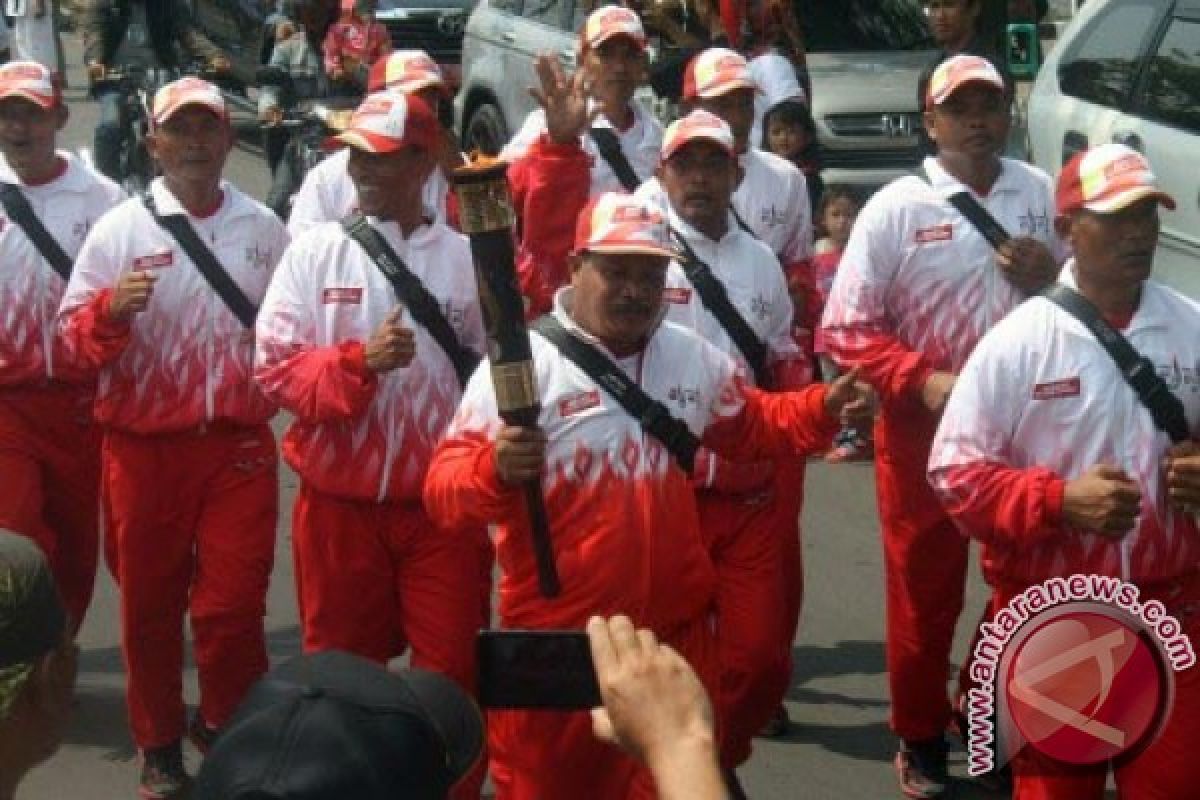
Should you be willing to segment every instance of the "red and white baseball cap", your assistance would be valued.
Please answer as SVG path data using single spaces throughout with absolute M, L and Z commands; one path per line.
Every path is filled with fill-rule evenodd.
M 448 91 L 441 69 L 435 61 L 423 50 L 410 49 L 394 51 L 377 60 L 371 69 L 368 78 L 368 92 L 377 92 L 389 90 L 411 93 L 432 87 L 438 88 L 444 92 Z
M 182 108 L 194 105 L 201 106 L 223 119 L 228 119 L 227 107 L 219 89 L 214 84 L 195 77 L 188 76 L 172 82 L 159 89 L 155 94 L 152 106 L 152 118 L 155 125 L 160 126 Z
M 987 58 L 971 55 L 958 55 L 947 59 L 937 66 L 930 77 L 926 95 L 926 108 L 930 109 L 945 102 L 953 94 L 964 86 L 974 83 L 986 85 L 1003 92 L 1007 89 L 1004 79 L 995 66 Z
M 701 140 L 713 142 L 733 156 L 736 154 L 734 136 L 729 126 L 724 120 L 709 112 L 701 110 L 694 111 L 670 124 L 665 131 L 660 156 L 662 161 L 667 161 L 682 147 L 694 141 Z
M 61 93 L 52 73 L 49 69 L 39 63 L 31 61 L 13 61 L 0 66 L 0 100 L 17 97 L 29 100 L 44 109 L 55 108 L 61 101 Z
M 682 95 L 684 99 L 707 98 L 716 97 L 735 90 L 744 89 L 759 91 L 759 86 L 751 74 L 748 63 L 742 55 L 730 49 L 715 47 L 703 51 L 690 60 L 686 68 L 683 81 Z
M 1056 195 L 1056 210 L 1060 216 L 1081 209 L 1103 214 L 1119 211 L 1144 198 L 1154 198 L 1173 211 L 1176 203 L 1172 197 L 1158 188 L 1157 180 L 1147 159 L 1142 154 L 1124 145 L 1112 143 L 1097 146 L 1074 156 L 1063 169 L 1058 180 Z
M 386 154 L 411 146 L 432 149 L 438 142 L 440 134 L 437 122 L 428 105 L 420 100 L 397 91 L 386 91 L 368 95 L 352 114 L 346 130 L 326 140 L 325 145 L 328 149 L 346 145 L 371 153 Z
M 591 49 L 616 36 L 626 36 L 633 40 L 641 50 L 646 47 L 646 36 L 640 17 L 631 9 L 621 6 L 604 6 L 589 14 L 580 33 L 580 50 Z
M 577 222 L 574 253 L 592 252 L 611 254 L 634 254 L 660 256 L 674 258 L 677 254 L 671 243 L 668 226 L 662 213 L 627 194 L 606 192 L 591 200 L 581 212 Z

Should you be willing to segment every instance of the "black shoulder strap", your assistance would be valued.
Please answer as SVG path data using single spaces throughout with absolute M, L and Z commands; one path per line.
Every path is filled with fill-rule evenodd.
M 5 183 L 0 188 L 0 202 L 9 218 L 20 227 L 50 267 L 65 281 L 69 280 L 73 265 L 72 261 L 42 223 L 33 210 L 23 192 L 15 184 Z
M 232 278 L 205 244 L 184 215 L 176 214 L 161 215 L 158 211 L 151 195 L 148 190 L 142 197 L 143 204 L 159 226 L 171 234 L 191 260 L 211 287 L 246 329 L 253 329 L 258 309 Z
M 714 316 L 731 338 L 745 358 L 754 374 L 757 385 L 761 388 L 769 388 L 770 382 L 767 366 L 768 358 L 767 347 L 729 298 L 725 287 L 707 264 L 700 259 L 685 238 L 676 231 L 671 231 L 681 250 L 680 264 L 706 309 Z
M 435 298 L 416 275 L 412 272 L 380 233 L 372 226 L 361 212 L 354 212 L 342 220 L 341 224 L 346 232 L 369 256 L 391 284 L 400 303 L 407 307 L 415 320 L 425 328 L 447 355 L 454 366 L 460 385 L 465 387 L 480 360 L 479 356 L 461 344 Z
M 623 187 L 630 192 L 634 191 L 641 185 L 641 180 L 635 172 L 623 150 L 616 134 L 611 128 L 599 127 L 590 127 L 588 131 L 590 137 L 595 144 L 601 156 L 608 164 Z
M 579 367 L 600 387 L 613 396 L 626 412 L 640 423 L 643 429 L 661 442 L 689 475 L 693 471 L 696 452 L 701 443 L 683 421 L 677 418 L 659 401 L 649 396 L 600 350 L 566 330 L 552 315 L 544 315 L 531 326 L 549 341 L 565 356 Z
M 1055 284 L 1043 290 L 1042 295 L 1084 324 L 1117 365 L 1118 369 L 1144 406 L 1149 410 L 1157 426 L 1177 443 L 1191 439 L 1189 425 L 1183 405 L 1157 373 L 1153 363 L 1137 352 L 1128 340 L 1107 322 L 1093 304 L 1073 289 L 1062 284 Z
M 1008 232 L 994 217 L 990 212 L 979 203 L 970 191 L 964 190 L 949 195 L 946 199 L 953 206 L 973 225 L 991 246 L 995 249 L 1011 238 Z M 932 185 L 932 181 L 926 172 L 926 181 Z
M 741 215 L 731 202 L 729 209 L 736 223 L 743 231 L 757 239 L 758 237 L 756 233 L 750 228 Z

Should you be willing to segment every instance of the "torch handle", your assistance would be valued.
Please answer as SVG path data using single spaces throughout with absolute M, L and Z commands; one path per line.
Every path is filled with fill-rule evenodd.
M 537 568 L 539 589 L 543 597 L 550 598 L 557 597 L 562 591 L 550 539 L 549 526 L 540 479 L 524 483 L 524 489 Z

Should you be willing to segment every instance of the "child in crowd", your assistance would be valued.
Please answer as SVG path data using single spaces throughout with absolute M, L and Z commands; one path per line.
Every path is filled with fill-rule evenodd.
M 324 59 L 326 72 L 337 94 L 360 92 L 365 90 L 369 67 L 392 50 L 391 41 L 386 26 L 374 19 L 376 0 L 340 0 L 341 15 L 328 31 L 324 43 Z
M 814 218 L 816 218 L 823 186 L 820 174 L 820 163 L 816 127 L 809 106 L 799 97 L 783 99 L 771 107 L 764 118 L 761 147 L 765 150 L 788 160 L 797 166 L 805 175 Z
M 862 198 L 854 187 L 842 184 L 832 184 L 825 188 L 816 217 L 819 239 L 816 244 L 811 264 L 814 289 L 812 302 L 816 305 L 807 316 L 813 321 L 814 337 L 814 351 L 818 358 L 822 377 L 827 381 L 831 381 L 838 376 L 837 366 L 826 354 L 820 331 L 819 322 L 855 220 L 862 206 Z M 835 437 L 834 446 L 826 456 L 826 461 L 833 463 L 868 460 L 873 457 L 872 445 L 866 433 L 852 428 L 845 428 Z

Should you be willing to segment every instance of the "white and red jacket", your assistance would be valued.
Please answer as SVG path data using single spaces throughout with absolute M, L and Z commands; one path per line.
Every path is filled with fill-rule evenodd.
M 858 216 L 835 278 L 822 320 L 823 340 L 829 354 L 843 367 L 860 366 L 863 376 L 877 388 L 886 407 L 893 400 L 918 397 L 927 376 L 934 371 L 958 372 L 982 335 L 1024 299 L 1023 293 L 1007 281 L 996 264 L 994 250 L 968 220 L 948 203 L 947 196 L 967 188 L 944 170 L 935 158 L 926 158 L 925 168 L 934 183 L 915 176 L 902 177 L 875 193 Z M 1003 158 L 1001 171 L 988 196 L 975 198 L 1014 236 L 1030 236 L 1046 243 L 1060 262 L 1066 249 L 1053 231 L 1054 193 L 1051 178 L 1039 169 Z
M 503 486 L 495 470 L 495 437 L 501 425 L 489 371 L 480 369 L 467 387 L 460 409 L 434 456 L 425 485 L 426 509 L 442 525 L 497 522 L 497 558 L 501 566 L 500 611 L 505 627 L 578 627 L 592 614 L 629 614 L 636 623 L 661 631 L 695 619 L 710 607 L 716 578 L 700 534 L 693 487 L 673 456 L 612 398 L 546 340 L 534 333 L 531 339 L 541 411 L 538 423 L 547 436 L 546 469 L 542 482 L 552 539 L 563 591 L 551 602 L 540 597 L 522 490 Z M 711 448 L 738 461 L 780 456 L 821 446 L 838 426 L 824 414 L 825 387 L 812 386 L 795 393 L 769 395 L 748 387 L 737 363 L 680 326 L 664 321 L 651 335 L 644 351 L 617 362 L 649 395 L 661 401 Z M 568 316 L 571 288 L 559 293 L 554 314 L 565 327 L 581 333 Z
M 349 148 L 343 148 L 322 161 L 307 173 L 293 200 L 287 223 L 288 230 L 293 239 L 298 237 L 324 222 L 339 221 L 358 208 L 357 191 L 348 173 Z M 449 183 L 440 167 L 435 167 L 423 187 L 422 200 L 428 211 L 437 221 L 446 222 L 448 213 Z
M 245 329 L 172 237 L 155 222 L 140 198 L 129 199 L 98 220 L 81 249 L 60 310 L 60 323 L 72 360 L 100 370 L 95 407 L 96 419 L 105 426 L 137 434 L 169 433 L 220 420 L 249 425 L 264 422 L 275 414 L 275 406 L 259 391 L 252 378 L 254 344 L 252 332 Z M 259 303 L 287 242 L 287 231 L 270 210 L 223 180 L 221 207 L 205 218 L 188 215 L 191 225 L 252 303 Z M 158 276 L 147 309 L 126 322 L 113 319 L 107 312 L 112 292 L 125 273 L 150 271 Z M 187 213 L 159 178 L 149 188 L 160 215 Z
M 786 268 L 808 259 L 812 255 L 813 239 L 811 207 L 806 178 L 801 170 L 785 159 L 752 146 L 738 158 L 745 173 L 732 198 L 732 206 L 738 220 L 767 245 Z M 650 178 L 635 192 L 635 196 L 664 210 L 669 206 L 665 191 L 657 178 Z
M 409 366 L 378 375 L 366 367 L 365 344 L 399 304 L 391 284 L 362 248 L 336 223 L 326 223 L 296 240 L 286 252 L 258 316 L 256 378 L 266 394 L 297 417 L 283 439 L 283 456 L 303 479 L 321 492 L 368 501 L 418 500 L 431 453 L 457 408 L 461 392 L 452 362 L 430 334 L 405 311 L 399 320 L 414 330 L 416 355 Z M 437 222 L 421 226 L 405 240 L 395 222 L 370 221 L 437 300 L 461 344 L 477 353 L 484 352 L 484 335 L 469 244 L 463 236 Z
M 58 331 L 57 314 L 67 284 L 49 265 L 20 227 L 0 209 L 0 387 L 43 383 L 49 380 L 88 382 L 87 372 L 66 358 Z M 115 184 L 68 152 L 58 152 L 63 172 L 48 182 L 33 186 L 24 184 L 6 163 L 0 160 L 0 182 L 19 186 L 39 220 L 68 256 L 74 258 L 96 220 L 124 199 L 124 192 Z
M 979 343 L 956 383 L 935 438 L 929 466 L 930 479 L 948 512 L 964 532 L 984 543 L 984 571 L 990 582 L 1032 583 L 1077 573 L 1111 575 L 1142 583 L 1174 578 L 1200 566 L 1200 533 L 1194 516 L 1177 511 L 1168 504 L 1162 462 L 1170 443 L 1103 348 L 1079 321 L 1046 299 L 1033 298 L 1011 314 Z M 1149 360 L 1183 404 L 1193 435 L 1200 429 L 1200 304 L 1154 281 L 1146 281 L 1137 311 L 1123 332 L 1135 349 Z M 1078 477 L 1099 463 L 1122 468 L 1139 486 L 1143 498 L 1137 529 L 1120 539 L 1069 529 L 1061 514 L 1065 482 Z M 1075 284 L 1070 265 L 1061 277 L 1065 284 Z
M 501 153 L 501 157 L 509 161 L 508 176 L 520 228 L 517 255 L 517 273 L 522 293 L 529 302 L 528 314 L 532 318 L 550 310 L 555 291 L 567 283 L 567 257 L 572 248 L 577 217 L 590 198 L 607 191 L 625 191 L 587 132 L 578 141 L 563 145 L 554 143 L 546 132 L 544 111 L 539 110 L 530 114 L 523 126 Z M 662 138 L 662 125 L 635 100 L 631 105 L 635 120 L 628 130 L 616 132 L 622 148 L 635 173 L 644 180 L 651 176 L 658 162 Z M 594 123 L 597 127 L 612 127 L 601 115 Z

